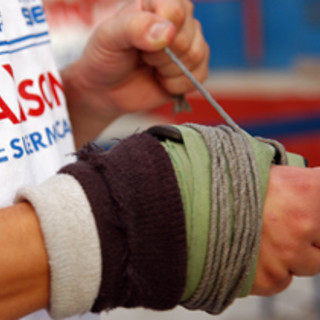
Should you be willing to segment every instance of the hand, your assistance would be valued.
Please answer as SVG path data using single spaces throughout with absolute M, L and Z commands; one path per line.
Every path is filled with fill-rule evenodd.
M 92 98 L 88 99 L 90 107 L 100 114 L 121 113 L 146 110 L 163 104 L 169 101 L 172 95 L 186 93 L 194 89 L 191 83 L 183 76 L 181 72 L 161 50 L 168 45 L 181 59 L 193 73 L 200 82 L 207 77 L 208 69 L 209 49 L 203 37 L 200 24 L 193 16 L 193 6 L 190 0 L 128 0 L 116 1 L 112 0 L 106 12 L 107 19 L 99 25 L 88 44 L 82 56 L 73 66 L 78 85 Z
M 277 293 L 283 290 L 289 285 L 292 280 L 293 276 L 313 276 L 320 272 L 320 185 L 320 168 L 304 168 L 280 166 L 272 166 L 270 176 L 263 214 L 263 226 L 259 258 L 257 270 L 253 288 L 251 293 L 259 295 L 269 295 Z

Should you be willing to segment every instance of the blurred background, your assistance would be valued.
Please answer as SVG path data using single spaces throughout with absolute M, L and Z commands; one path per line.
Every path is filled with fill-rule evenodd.
M 194 0 L 196 16 L 202 24 L 205 36 L 211 48 L 210 76 L 205 85 L 230 115 L 250 134 L 274 138 L 282 142 L 288 150 L 299 153 L 309 160 L 310 167 L 320 165 L 320 0 Z M 139 310 L 132 312 L 121 310 L 105 315 L 102 319 L 184 319 L 188 320 L 225 319 L 320 319 L 320 277 L 296 279 L 287 291 L 272 298 L 264 298 L 252 297 L 239 300 L 221 316 L 213 317 L 202 313 L 185 311 L 180 308 L 168 313 L 156 313 Z M 49 24 L 51 28 L 53 49 L 59 67 L 63 67 L 80 55 L 87 39 L 97 23 L 104 18 L 103 8 L 109 0 L 45 0 Z M 191 113 L 173 114 L 171 103 L 151 112 L 123 117 L 107 128 L 97 141 L 102 145 L 107 147 L 115 137 L 120 138 L 158 123 L 182 123 L 189 121 L 207 124 L 220 124 L 222 120 L 207 102 L 196 92 L 187 97 L 193 109 Z

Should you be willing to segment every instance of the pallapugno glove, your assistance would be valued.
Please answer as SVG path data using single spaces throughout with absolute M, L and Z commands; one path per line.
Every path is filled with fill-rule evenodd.
M 48 254 L 51 273 L 50 313 L 54 320 L 90 311 L 98 312 L 119 307 L 142 307 L 157 310 L 167 310 L 179 305 L 192 309 L 201 309 L 213 314 L 221 312 L 238 297 L 248 295 L 252 285 L 259 248 L 263 203 L 266 192 L 270 165 L 275 164 L 287 164 L 304 166 L 303 157 L 287 153 L 281 145 L 275 141 L 253 138 L 245 132 L 237 131 L 226 126 L 213 127 L 190 124 L 178 126 L 159 126 L 122 140 L 107 152 L 89 143 L 78 154 L 78 161 L 63 168 L 56 175 L 39 186 L 22 188 L 17 195 L 16 201 L 30 201 L 38 215 Z

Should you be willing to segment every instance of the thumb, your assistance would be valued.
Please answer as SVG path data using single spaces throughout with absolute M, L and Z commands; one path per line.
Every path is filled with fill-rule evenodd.
M 104 44 L 109 50 L 118 51 L 128 50 L 134 48 L 139 50 L 152 52 L 160 50 L 169 44 L 170 44 L 174 37 L 176 32 L 176 28 L 173 23 L 155 14 L 148 12 L 137 12 L 135 13 L 127 14 L 123 16 L 119 15 L 116 17 L 104 27 L 107 31 L 107 35 L 104 39 Z

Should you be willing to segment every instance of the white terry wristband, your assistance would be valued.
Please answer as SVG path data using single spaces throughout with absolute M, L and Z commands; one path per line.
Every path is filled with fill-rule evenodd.
M 102 262 L 98 233 L 89 202 L 79 182 L 69 174 L 58 174 L 37 187 L 26 187 L 19 191 L 15 201 L 19 202 L 27 200 L 35 209 L 39 219 L 48 255 L 51 274 L 50 313 L 55 320 L 86 312 L 90 310 L 98 294 L 101 280 Z

